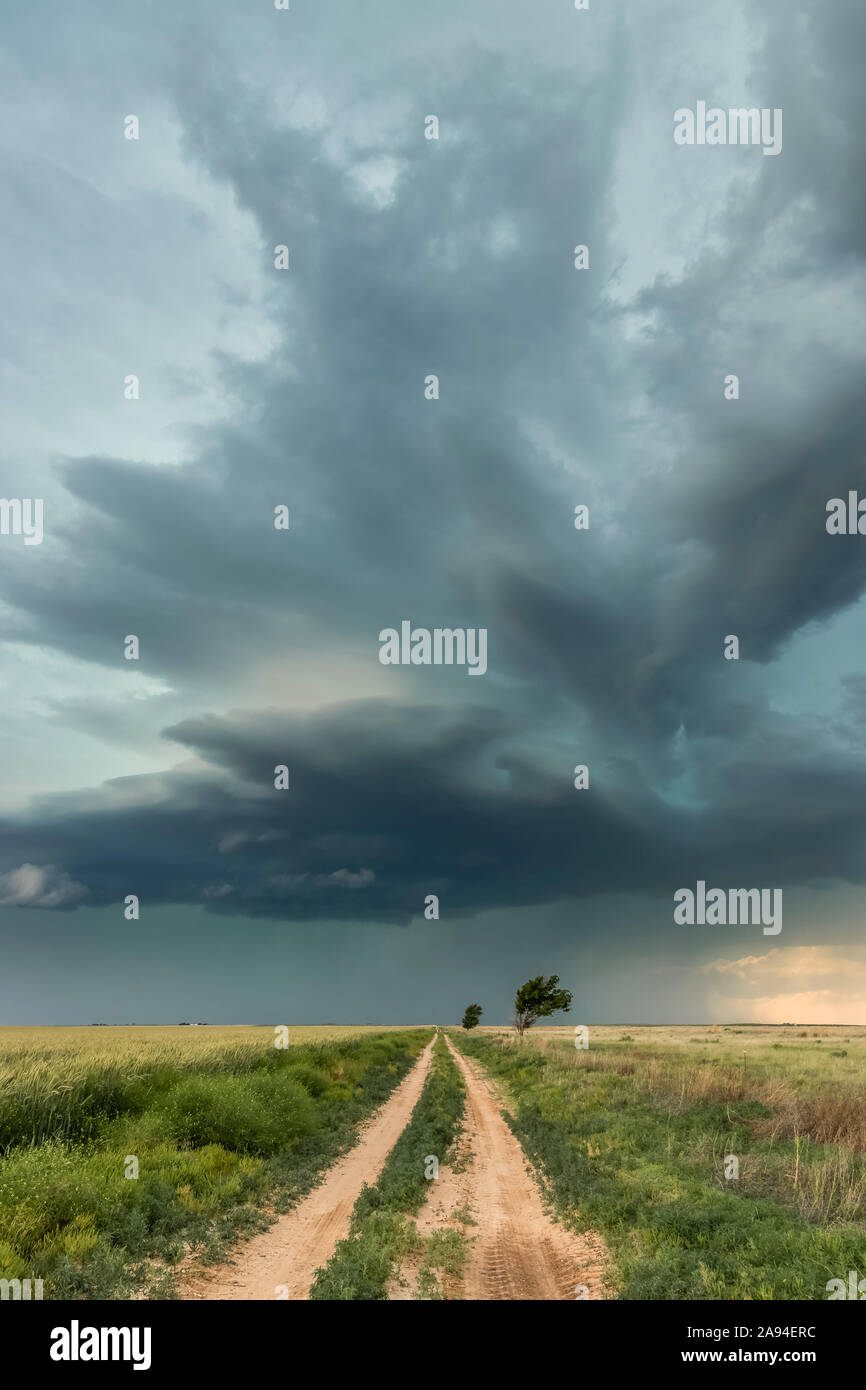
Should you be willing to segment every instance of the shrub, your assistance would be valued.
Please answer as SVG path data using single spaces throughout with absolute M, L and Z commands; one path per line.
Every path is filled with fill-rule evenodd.
M 291 1064 L 287 1069 L 290 1073 L 291 1079 L 300 1083 L 310 1096 L 317 1097 L 323 1094 L 333 1084 L 331 1079 L 321 1068 L 302 1062 Z
M 162 1105 L 167 1137 L 184 1146 L 194 1148 L 216 1143 L 229 1150 L 265 1155 L 290 1147 L 300 1137 L 312 1133 L 316 1126 L 316 1113 L 309 1094 L 300 1082 L 281 1074 L 255 1073 L 242 1077 L 231 1075 L 204 1075 L 188 1077 L 175 1086 Z

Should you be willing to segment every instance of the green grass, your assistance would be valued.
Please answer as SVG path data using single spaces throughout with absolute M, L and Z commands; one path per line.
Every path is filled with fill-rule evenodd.
M 801 1064 L 793 1047 L 783 1056 L 771 1049 L 738 1065 L 722 1055 L 709 1062 L 707 1053 L 603 1043 L 579 1054 L 567 1041 L 528 1042 L 518 1046 L 483 1036 L 458 1034 L 454 1040 L 503 1084 L 513 1112 L 511 1126 L 542 1175 L 557 1212 L 576 1229 L 594 1228 L 604 1236 L 612 1256 L 611 1293 L 622 1299 L 826 1299 L 827 1280 L 846 1277 L 851 1268 L 866 1274 L 866 1169 L 859 1143 L 866 1095 L 854 1077 L 828 1097 L 821 1088 L 825 1065 Z M 725 1181 L 724 1155 L 740 1157 L 740 1180 Z
M 424 1242 L 409 1218 L 417 1213 L 430 1190 L 424 1169 L 431 1154 L 443 1164 L 460 1127 L 465 1097 L 465 1086 L 441 1036 L 435 1046 L 431 1069 L 411 1119 L 395 1145 L 375 1186 L 364 1185 L 354 1208 L 349 1236 L 338 1244 L 328 1264 L 318 1271 L 310 1293 L 311 1300 L 372 1301 L 387 1299 L 387 1284 L 409 1252 L 422 1255 L 419 1291 L 426 1297 L 442 1298 L 434 1269 L 460 1273 L 464 1247 L 462 1235 L 456 1231 L 438 1233 Z
M 429 1038 L 429 1029 L 357 1035 L 338 1041 L 274 1048 L 273 1034 L 264 1029 L 256 1045 L 143 1063 L 134 1055 L 122 1061 L 89 1059 L 67 1090 L 47 1085 L 44 1073 L 29 1064 L 0 1091 L 0 1130 L 6 1149 L 0 1161 L 0 1277 L 43 1277 L 46 1298 L 127 1298 L 137 1292 L 152 1297 L 174 1297 L 172 1266 L 190 1247 L 207 1260 L 218 1260 L 233 1241 L 267 1225 L 271 1214 L 287 1210 L 354 1141 L 357 1123 L 383 1102 L 406 1073 Z M 138 1178 L 125 1177 L 132 1156 L 138 1159 Z
M 274 1046 L 276 1030 L 266 1027 L 131 1027 L 0 1028 L 0 1153 L 25 1141 L 36 1142 L 46 1139 L 88 1140 L 98 1134 L 104 1119 L 141 1110 L 161 1091 L 173 1087 L 182 1076 L 241 1074 L 282 1065 L 282 1051 Z M 324 1058 L 329 1058 L 334 1044 L 390 1035 L 393 1030 L 361 1028 L 318 1028 L 298 1026 L 289 1030 L 293 1066 L 303 1054 L 315 1061 L 317 1045 L 325 1044 Z

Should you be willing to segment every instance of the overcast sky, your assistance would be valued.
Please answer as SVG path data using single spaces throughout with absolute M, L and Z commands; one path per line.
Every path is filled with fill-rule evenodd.
M 30 3 L 7 15 L 0 68 L 2 497 L 44 499 L 43 544 L 1 535 L 0 1022 L 451 1021 L 476 999 L 490 1021 L 507 1019 L 515 985 L 554 971 L 576 996 L 571 1022 L 866 1021 L 866 602 L 866 537 L 827 535 L 826 501 L 866 485 L 864 468 L 865 12 L 861 0 L 594 1 L 580 13 L 565 0 L 291 0 L 291 10 L 227 0 Z M 709 887 L 782 889 L 784 927 L 676 925 L 672 894 L 701 880 Z M 782 109 L 784 147 L 676 145 L 673 112 L 697 105 Z M 487 669 L 380 664 L 379 632 L 412 626 L 487 629 Z M 589 246 L 589 269 L 574 269 L 575 245 Z M 589 788 L 573 788 L 575 765 L 589 767 Z M 123 916 L 128 894 L 140 897 L 139 920 Z M 291 509 L 288 531 L 273 527 L 278 505 Z M 728 635 L 739 637 L 740 660 L 723 657 Z M 290 768 L 289 790 L 273 786 L 278 764 Z M 589 530 L 574 529 L 577 505 L 589 507 Z

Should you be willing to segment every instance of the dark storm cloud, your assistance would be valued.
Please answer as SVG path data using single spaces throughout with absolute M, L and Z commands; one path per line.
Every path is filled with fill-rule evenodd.
M 847 256 L 860 265 L 866 253 L 866 154 L 862 134 L 866 120 L 866 93 L 862 79 L 862 59 L 866 41 L 866 11 L 858 0 L 842 0 L 834 5 L 790 5 L 784 0 L 772 0 L 760 16 L 767 33 L 757 76 L 787 100 L 786 127 L 793 138 L 788 141 L 781 180 L 763 212 L 756 203 L 749 211 L 753 221 L 765 220 L 794 196 L 806 196 L 803 234 L 812 265 L 843 272 Z
M 454 132 L 438 149 L 421 139 L 421 111 L 391 153 L 400 164 L 396 201 L 383 210 L 358 197 L 350 172 L 325 156 L 323 135 L 275 125 L 266 94 L 248 90 L 224 61 L 185 88 L 181 105 L 190 154 L 231 185 L 260 228 L 262 268 L 272 281 L 272 308 L 285 336 L 274 358 L 260 368 L 225 362 L 226 375 L 246 422 L 205 433 L 199 459 L 179 470 L 100 459 L 78 460 L 63 469 L 64 484 L 79 504 L 73 521 L 55 526 L 56 549 L 45 552 L 39 574 L 8 557 L 6 636 L 52 644 L 86 659 L 115 663 L 120 633 L 146 634 L 147 672 L 179 678 L 250 659 L 254 645 L 297 638 L 292 619 L 302 615 L 305 642 L 317 648 L 316 626 L 336 641 L 376 632 L 389 618 L 397 592 L 404 604 L 448 603 L 454 611 L 472 603 L 488 548 L 514 544 L 533 566 L 547 548 L 552 508 L 562 506 L 527 438 L 525 421 L 545 414 L 556 395 L 574 447 L 594 455 L 600 410 L 591 383 L 602 367 L 583 324 L 595 314 L 590 290 L 571 268 L 572 227 L 598 248 L 598 276 L 605 274 L 604 213 L 611 115 L 603 73 L 577 96 L 564 77 L 517 75 L 500 61 L 482 56 L 442 94 Z M 282 501 L 293 509 L 292 542 L 272 530 L 273 507 Z M 270 269 L 275 243 L 290 241 L 294 269 L 285 277 Z M 576 378 L 585 381 L 579 412 L 554 382 Z M 427 373 L 439 374 L 443 398 L 433 406 L 422 398 Z M 590 138 L 573 140 L 577 112 Z
M 2 841 L 11 864 L 61 856 L 72 878 L 88 887 L 90 905 L 100 905 L 136 892 L 145 902 L 205 902 L 210 910 L 301 919 L 348 918 L 403 921 L 420 913 L 429 892 L 447 897 L 449 913 L 464 913 L 488 904 L 549 901 L 568 892 L 591 893 L 608 880 L 610 846 L 627 852 L 634 882 L 648 872 L 659 849 L 658 834 L 631 822 L 627 809 L 598 798 L 592 805 L 501 748 L 508 729 L 500 713 L 470 706 L 448 712 L 371 699 L 297 719 L 274 713 L 237 723 L 219 719 L 189 720 L 168 733 L 202 757 L 203 769 L 187 767 L 158 778 L 123 779 L 83 805 L 74 796 L 41 806 L 32 826 L 6 824 Z M 283 792 L 274 788 L 275 749 L 291 768 L 291 786 Z
M 738 694 L 719 674 L 718 655 L 725 634 L 738 634 L 744 660 L 770 662 L 806 625 L 827 619 L 857 601 L 866 587 L 866 551 L 825 532 L 826 502 L 846 495 L 861 480 L 866 418 L 862 333 L 851 334 L 862 300 L 863 228 L 862 131 L 866 102 L 856 71 L 866 42 L 866 14 L 861 6 L 808 7 L 774 4 L 761 14 L 767 37 L 749 86 L 763 104 L 785 108 L 785 147 L 779 160 L 759 160 L 755 181 L 736 185 L 712 233 L 722 244 L 696 250 L 694 266 L 677 284 L 660 277 L 635 303 L 652 324 L 635 366 L 658 415 L 668 423 L 673 468 L 669 478 L 642 480 L 635 503 L 648 532 L 671 557 L 668 569 L 655 577 L 649 655 L 639 654 L 634 668 L 642 705 L 656 712 L 659 732 L 672 732 L 681 723 L 691 733 L 741 739 L 751 733 L 770 738 L 778 720 L 748 686 Z M 735 405 L 722 399 L 721 381 L 729 371 L 740 376 L 741 400 Z M 785 726 L 786 758 L 809 760 L 793 729 Z
M 860 170 L 835 130 L 860 112 L 844 30 L 824 11 L 814 14 L 794 73 L 782 9 L 775 9 L 761 76 L 767 104 L 786 106 L 785 152 L 729 191 L 721 248 L 699 255 L 676 283 L 659 279 L 636 302 L 651 327 L 626 340 L 627 311 L 606 295 L 620 260 L 612 231 L 611 192 L 629 60 L 619 34 L 591 82 L 471 52 L 454 77 L 437 83 L 444 130 L 438 146 L 421 138 L 424 109 L 410 100 L 417 72 L 388 78 L 412 115 L 399 136 L 363 135 L 345 164 L 331 156 L 325 132 L 294 128 L 274 114 L 272 92 L 240 76 L 228 57 L 210 50 L 176 96 L 188 158 L 228 185 L 253 220 L 281 344 L 265 364 L 222 363 L 237 409 L 233 422 L 202 432 L 199 457 L 178 470 L 93 457 L 68 463 L 62 475 L 76 510 L 55 533 L 38 570 L 16 553 L 7 560 L 5 633 L 115 666 L 125 632 L 141 636 L 144 671 L 193 685 L 281 647 L 322 667 L 349 645 L 375 668 L 378 630 L 408 616 L 417 624 L 486 625 L 490 631 L 489 708 L 443 710 L 402 697 L 344 705 L 307 717 L 189 718 L 168 732 L 203 764 L 40 804 L 38 819 L 6 824 L 6 868 L 52 865 L 103 904 L 133 892 L 156 902 L 205 902 L 211 911 L 282 917 L 408 921 L 430 892 L 446 896 L 452 913 L 610 891 L 666 888 L 701 877 L 783 883 L 862 874 L 864 769 L 840 765 L 813 725 L 779 716 L 748 663 L 767 664 L 803 626 L 848 607 L 866 586 L 866 551 L 824 533 L 825 500 L 856 485 L 863 434 L 862 352 L 842 343 L 828 360 L 826 306 L 835 303 L 838 252 L 862 256 Z M 393 203 L 365 199 L 352 170 L 385 154 L 396 162 Z M 766 306 L 804 300 L 799 336 L 766 327 Z M 270 517 L 280 501 L 292 508 L 291 535 L 273 532 Z M 570 765 L 591 764 L 592 791 L 572 791 Z M 592 507 L 591 531 L 574 533 L 570 513 L 578 501 Z M 574 243 L 591 246 L 591 274 L 572 270 Z M 742 401 L 721 401 L 726 372 L 741 375 Z M 291 246 L 292 272 L 271 271 L 274 245 Z M 722 661 L 725 634 L 741 636 L 741 665 Z M 273 791 L 274 764 L 291 767 L 292 791 Z M 426 374 L 441 377 L 441 401 L 423 401 Z
M 101 906 L 135 892 L 145 903 L 203 903 L 209 911 L 300 920 L 341 919 L 407 922 L 422 912 L 426 895 L 438 894 L 450 917 L 487 907 L 540 903 L 610 891 L 655 890 L 716 873 L 747 883 L 758 877 L 803 882 L 833 872 L 862 880 L 864 865 L 858 814 L 863 779 L 840 764 L 818 775 L 813 768 L 782 768 L 772 759 L 729 767 L 717 781 L 715 803 L 700 814 L 668 808 L 632 775 L 615 792 L 574 790 L 519 751 L 523 730 L 510 728 L 498 712 L 470 705 L 451 711 L 372 699 L 293 719 L 277 713 L 232 721 L 214 718 L 187 721 L 167 732 L 202 760 L 159 777 L 124 779 L 85 799 L 70 795 L 39 806 L 33 822 L 3 825 L 4 900 L 62 907 Z M 292 773 L 289 790 L 274 789 L 274 750 L 281 750 Z M 44 886 L 61 878 L 64 892 L 46 900 Z M 28 864 L 24 887 L 11 873 Z

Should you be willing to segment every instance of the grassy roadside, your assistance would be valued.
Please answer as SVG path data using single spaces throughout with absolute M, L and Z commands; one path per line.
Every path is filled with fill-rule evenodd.
M 435 1044 L 431 1069 L 412 1117 L 393 1149 L 375 1186 L 364 1186 L 354 1208 L 349 1236 L 338 1244 L 328 1264 L 318 1272 L 310 1293 L 310 1299 L 340 1301 L 385 1300 L 388 1282 L 408 1253 L 422 1253 L 419 1289 L 428 1297 L 440 1297 L 434 1271 L 440 1269 L 460 1273 L 465 1242 L 458 1231 L 445 1232 L 423 1241 L 410 1218 L 418 1212 L 430 1188 L 424 1172 L 431 1154 L 443 1163 L 460 1127 L 465 1098 L 465 1086 L 441 1036 Z
M 511 1127 L 541 1174 L 558 1215 L 577 1229 L 595 1228 L 604 1236 L 614 1260 L 614 1293 L 621 1299 L 827 1299 L 826 1283 L 856 1270 L 866 1275 L 866 1210 L 850 1201 L 851 1192 L 861 1192 L 863 1155 L 801 1135 L 787 1139 L 783 1123 L 774 1123 L 770 1088 L 753 1083 L 762 1100 L 750 1098 L 750 1082 L 734 1074 L 727 1099 L 724 1075 L 715 1073 L 717 1088 L 688 1086 L 687 1066 L 694 1082 L 695 1059 L 669 1063 L 670 1084 L 658 1085 L 660 1071 L 610 1044 L 576 1056 L 573 1046 L 527 1042 L 519 1047 L 476 1035 L 454 1034 L 459 1049 L 480 1061 L 501 1084 L 512 1105 Z M 819 1207 L 821 1220 L 810 1219 L 802 1201 L 803 1187 L 824 1185 L 828 1171 L 836 1171 L 835 1198 L 828 1192 Z M 738 1155 L 742 1180 L 725 1181 L 724 1155 Z
M 156 1065 L 92 1066 L 69 1087 L 50 1089 L 43 1069 L 20 1069 L 0 1089 L 0 1130 L 6 1151 L 0 1161 L 0 1278 L 44 1278 L 46 1298 L 123 1299 L 136 1294 L 165 1299 L 176 1294 L 172 1267 L 190 1247 L 206 1260 L 218 1260 L 235 1240 L 269 1224 L 264 1204 L 277 1213 L 287 1210 L 354 1141 L 356 1125 L 389 1097 L 430 1038 L 430 1029 L 386 1032 L 279 1049 L 265 1039 L 253 1049 L 223 1051 L 207 1058 L 164 1060 Z

